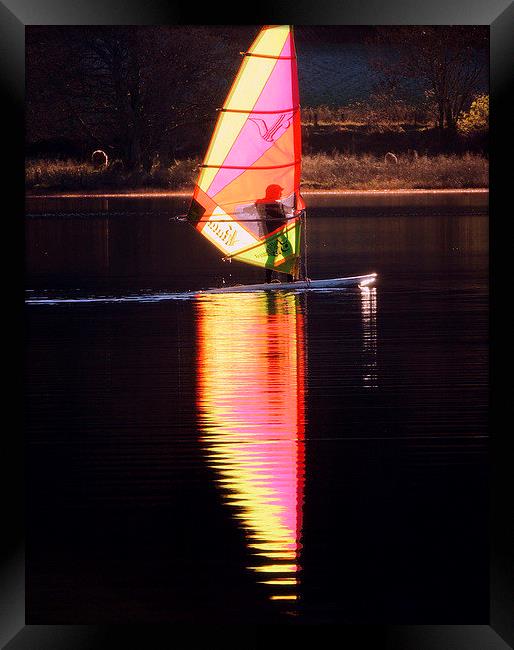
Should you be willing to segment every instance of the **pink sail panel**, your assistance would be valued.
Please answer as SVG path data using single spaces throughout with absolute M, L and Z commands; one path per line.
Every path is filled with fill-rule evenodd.
M 249 167 L 253 165 L 284 133 L 292 125 L 294 113 L 299 109 L 298 89 L 295 59 L 277 59 L 273 70 L 256 103 L 223 163 L 223 167 L 218 172 L 207 191 L 208 196 L 214 197 L 229 183 L 234 180 Z M 280 56 L 290 56 L 291 46 L 291 36 L 289 35 Z M 285 152 L 287 156 L 291 152 Z

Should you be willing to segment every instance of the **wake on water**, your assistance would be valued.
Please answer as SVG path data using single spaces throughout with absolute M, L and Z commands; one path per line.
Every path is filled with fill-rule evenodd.
M 138 303 L 157 302 L 173 300 L 187 300 L 195 297 L 197 292 L 181 292 L 179 293 L 164 293 L 142 294 L 119 296 L 93 296 L 71 297 L 56 297 L 38 296 L 30 297 L 25 300 L 25 304 L 30 305 L 47 305 L 70 304 L 111 303 L 121 303 L 134 302 Z
M 61 296 L 57 297 L 41 296 L 31 296 L 25 299 L 25 305 L 36 306 L 70 304 L 93 304 L 97 303 L 101 304 L 112 303 L 154 303 L 168 301 L 180 300 L 184 301 L 219 295 L 241 295 L 237 292 L 225 293 L 209 293 L 201 290 L 170 293 L 149 293 L 118 296 Z M 290 289 L 275 290 L 290 293 L 302 293 L 306 291 L 320 293 L 346 292 L 357 289 L 358 287 L 312 287 L 308 288 Z M 259 290 L 252 293 L 265 293 L 265 290 Z

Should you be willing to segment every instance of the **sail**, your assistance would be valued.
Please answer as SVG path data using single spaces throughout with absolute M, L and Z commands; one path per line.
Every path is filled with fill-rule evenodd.
M 301 129 L 296 57 L 291 26 L 264 27 L 247 52 L 243 53 L 243 61 L 230 91 L 220 112 L 194 191 L 188 218 L 195 227 L 228 258 L 289 273 L 293 271 L 300 253 L 300 214 L 305 206 L 299 191 L 301 164 Z

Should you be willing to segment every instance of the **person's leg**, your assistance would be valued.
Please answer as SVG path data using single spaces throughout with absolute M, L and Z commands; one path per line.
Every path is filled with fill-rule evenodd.
M 301 275 L 300 260 L 300 258 L 297 258 L 289 276 L 289 281 L 294 282 L 299 280 Z

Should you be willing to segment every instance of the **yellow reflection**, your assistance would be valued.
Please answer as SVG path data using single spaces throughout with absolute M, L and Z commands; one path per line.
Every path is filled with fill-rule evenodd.
M 377 337 L 376 314 L 377 309 L 376 298 L 376 288 L 364 286 L 360 288 L 361 296 L 361 308 L 363 332 L 363 362 L 362 366 L 363 370 L 363 386 L 366 388 L 377 388 Z
M 198 405 L 203 444 L 209 465 L 213 468 L 224 503 L 231 508 L 233 517 L 242 529 L 252 557 L 251 569 L 259 583 L 265 584 L 272 600 L 296 600 L 300 567 L 299 562 L 304 482 L 304 384 L 305 380 L 304 321 L 298 295 L 270 292 L 266 294 L 208 294 L 199 296 L 196 303 L 198 330 Z

